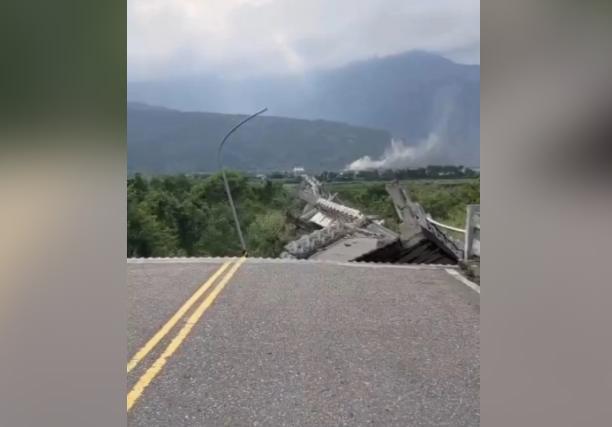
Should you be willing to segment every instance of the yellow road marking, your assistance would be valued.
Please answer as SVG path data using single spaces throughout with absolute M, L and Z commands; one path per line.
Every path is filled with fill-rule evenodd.
M 130 360 L 127 365 L 127 373 L 137 366 L 140 361 L 145 358 L 150 351 L 160 342 L 194 304 L 211 286 L 216 280 L 227 268 L 232 262 L 226 262 L 182 305 L 179 309 L 161 328 L 156 334 L 152 336 L 149 340 Z
M 127 411 L 129 411 L 152 381 L 157 376 L 169 359 L 179 347 L 192 330 L 193 326 L 197 323 L 204 313 L 211 305 L 235 273 L 245 260 L 247 258 L 241 257 L 232 267 L 213 290 L 196 309 L 191 315 L 183 326 L 169 344 L 161 355 L 145 373 L 139 379 L 127 396 Z

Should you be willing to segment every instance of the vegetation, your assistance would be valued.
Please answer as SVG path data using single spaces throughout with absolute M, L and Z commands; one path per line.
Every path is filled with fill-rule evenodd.
M 433 218 L 444 223 L 461 228 L 465 227 L 466 204 L 480 204 L 480 179 L 468 181 L 405 181 L 409 194 L 412 200 L 420 203 Z M 385 189 L 385 184 L 381 182 L 328 183 L 327 188 L 332 192 L 338 193 L 339 199 L 371 215 L 376 215 L 384 219 L 387 226 L 392 229 L 397 230 L 398 223 L 396 214 L 390 197 Z
M 472 169 L 461 166 L 447 165 L 432 165 L 425 167 L 418 168 L 371 170 L 336 172 L 323 172 L 317 178 L 323 182 L 348 182 L 357 180 L 364 181 L 390 181 L 395 179 L 402 180 L 429 180 L 434 179 L 438 180 L 457 179 L 473 179 L 478 177 L 479 173 Z
M 220 175 L 204 176 L 189 176 L 181 175 L 147 178 L 137 174 L 127 180 L 127 257 L 175 256 L 225 256 L 240 255 L 241 249 Z M 250 256 L 278 257 L 287 242 L 296 238 L 298 234 L 293 220 L 298 214 L 302 204 L 289 190 L 290 186 L 271 180 L 250 179 L 244 175 L 236 173 L 227 173 Z M 413 200 L 420 202 L 435 219 L 459 227 L 464 227 L 466 204 L 479 203 L 479 179 L 470 182 L 445 180 L 436 182 L 422 181 L 408 181 L 407 186 Z M 332 192 L 337 192 L 340 200 L 371 215 L 377 215 L 385 220 L 387 227 L 397 230 L 398 223 L 392 203 L 382 182 L 371 182 L 356 181 L 329 183 L 326 187 Z
M 174 256 L 219 256 L 240 254 L 241 250 L 220 174 L 207 177 L 170 176 L 147 179 L 138 174 L 127 181 L 128 210 L 127 215 L 127 257 Z M 279 183 L 249 181 L 245 176 L 235 173 L 227 173 L 250 254 L 257 256 L 277 256 L 285 243 L 295 237 L 295 230 L 286 216 L 295 204 L 295 200 Z

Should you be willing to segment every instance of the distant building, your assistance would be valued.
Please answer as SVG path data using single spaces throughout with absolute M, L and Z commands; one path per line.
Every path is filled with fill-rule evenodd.
M 292 171 L 294 176 L 299 176 L 305 173 L 305 169 L 302 167 L 297 166 L 299 167 L 294 167 Z

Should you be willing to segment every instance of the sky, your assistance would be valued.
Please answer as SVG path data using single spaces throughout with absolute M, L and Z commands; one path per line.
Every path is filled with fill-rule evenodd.
M 250 77 L 262 74 L 298 74 L 312 69 L 331 68 L 355 61 L 413 50 L 423 50 L 439 53 L 457 62 L 471 64 L 480 64 L 480 0 L 190 0 L 127 0 L 127 56 L 129 81 L 160 80 L 207 74 L 241 77 Z

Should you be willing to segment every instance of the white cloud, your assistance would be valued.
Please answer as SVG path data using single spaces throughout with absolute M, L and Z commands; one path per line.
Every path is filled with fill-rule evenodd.
M 458 61 L 479 62 L 479 0 L 333 0 L 128 0 L 128 73 L 131 80 L 172 77 L 202 73 L 255 74 L 269 72 L 298 72 L 312 68 L 337 66 L 353 60 L 392 54 L 414 49 L 436 51 Z

